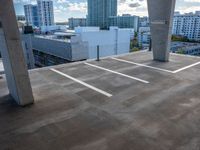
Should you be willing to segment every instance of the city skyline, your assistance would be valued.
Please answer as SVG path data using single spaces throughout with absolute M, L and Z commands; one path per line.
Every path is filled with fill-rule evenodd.
M 54 5 L 55 21 L 58 22 L 67 21 L 68 18 L 73 17 L 86 17 L 87 11 L 87 0 L 54 0 Z M 118 0 L 118 15 L 120 15 L 124 13 L 141 16 L 147 16 L 147 7 L 146 0 Z M 176 11 L 180 11 L 182 13 L 192 12 L 200 10 L 200 1 L 198 0 L 177 0 Z M 17 14 L 21 15 L 22 13 L 24 15 L 23 9 L 23 5 L 26 4 L 35 4 L 36 2 L 36 0 L 14 0 L 15 5 L 16 13 Z

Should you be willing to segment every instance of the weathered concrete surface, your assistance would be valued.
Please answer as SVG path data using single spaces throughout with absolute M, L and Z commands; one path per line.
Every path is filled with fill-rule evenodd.
M 108 58 L 99 62 L 89 62 L 97 65 L 149 81 L 150 83 L 146 84 L 88 66 L 82 63 L 78 64 L 71 64 L 54 67 L 54 68 L 96 87 L 111 93 L 113 97 L 109 98 L 58 74 L 51 71 L 47 68 L 32 71 L 30 74 L 35 100 L 35 104 L 24 108 L 19 107 L 14 103 L 8 95 L 5 79 L 0 80 L 0 149 L 3 150 L 90 150 L 200 150 L 200 75 L 200 64 L 176 74 L 173 74 L 125 63 L 119 62 Z M 200 61 L 200 58 L 171 55 L 171 59 L 169 63 L 164 63 L 152 61 L 152 54 L 147 52 L 133 54 L 121 57 L 122 59 L 171 70 L 176 70 Z
M 0 74 L 3 74 L 4 72 L 4 68 L 3 63 L 1 57 L 0 60 Z
M 0 46 L 3 59 L 4 67 L 7 78 L 8 87 L 11 95 L 19 105 L 25 105 L 33 103 L 33 98 L 31 86 L 25 61 L 22 47 L 18 29 L 16 18 L 14 10 L 13 1 L 11 0 L 1 0 L 0 3 L 1 3 L 0 8 Z
M 175 5 L 176 0 L 147 0 L 148 5 L 148 9 L 150 20 L 150 24 L 152 39 L 152 43 L 154 60 L 163 61 L 165 61 L 164 62 L 169 60 L 169 54 L 170 48 L 171 36 L 173 21 L 173 17 L 174 13 Z

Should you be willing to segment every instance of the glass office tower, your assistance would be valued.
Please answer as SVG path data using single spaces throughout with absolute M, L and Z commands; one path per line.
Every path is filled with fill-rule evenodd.
M 109 27 L 109 17 L 112 16 L 116 16 L 117 14 L 117 0 L 88 0 L 88 26 L 98 26 L 102 29 L 108 29 Z

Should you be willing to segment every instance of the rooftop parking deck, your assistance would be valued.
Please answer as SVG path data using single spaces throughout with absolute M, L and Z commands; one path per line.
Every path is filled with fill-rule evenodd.
M 8 93 L 5 79 L 0 79 L 0 149 L 5 150 L 88 150 L 200 150 L 200 58 L 194 57 L 171 54 L 170 58 L 170 62 L 165 63 L 152 61 L 152 52 L 139 52 L 121 56 L 106 58 L 99 61 L 90 61 L 78 63 L 67 64 L 53 67 L 34 70 L 30 72 L 30 77 L 35 100 L 35 104 L 22 108 L 16 105 Z

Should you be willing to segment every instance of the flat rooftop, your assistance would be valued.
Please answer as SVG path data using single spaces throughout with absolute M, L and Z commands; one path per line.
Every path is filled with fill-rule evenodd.
M 200 150 L 200 144 L 200 57 L 183 56 L 171 53 L 170 62 L 165 63 L 152 61 L 152 52 L 137 52 L 131 54 L 114 57 L 105 58 L 100 61 L 89 61 L 85 62 L 68 64 L 47 68 L 30 71 L 31 82 L 35 99 L 35 104 L 23 108 L 16 105 L 8 93 L 5 79 L 0 79 L 0 149 L 5 150 L 35 150 L 39 149 L 46 150 L 143 150 Z

